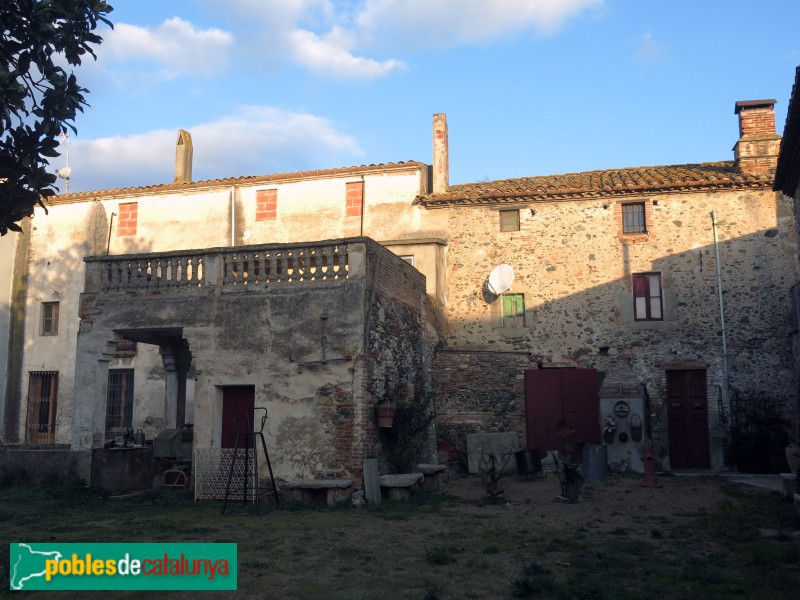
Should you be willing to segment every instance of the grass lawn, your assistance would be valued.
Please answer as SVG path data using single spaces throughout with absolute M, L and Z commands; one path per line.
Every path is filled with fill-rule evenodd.
M 800 520 L 792 505 L 777 493 L 750 493 L 721 478 L 694 478 L 690 484 L 671 477 L 667 484 L 692 494 L 717 493 L 722 500 L 709 509 L 683 511 L 678 505 L 666 513 L 649 512 L 647 502 L 620 502 L 614 516 L 598 508 L 600 497 L 614 486 L 590 493 L 583 503 L 566 505 L 555 503 L 493 505 L 448 494 L 418 495 L 409 503 L 384 503 L 377 508 L 305 509 L 287 505 L 276 511 L 271 502 L 263 501 L 261 516 L 237 503 L 223 515 L 220 502 L 196 503 L 184 494 L 151 492 L 127 499 L 106 497 L 72 484 L 0 488 L 0 538 L 8 542 L 237 542 L 239 566 L 238 593 L 204 592 L 201 596 L 303 599 L 452 599 L 475 598 L 631 599 L 797 599 L 800 588 Z M 0 544 L 0 594 L 9 593 L 9 546 Z M 164 592 L 94 592 L 99 597 L 160 597 Z M 84 598 L 87 592 L 58 592 L 58 598 Z

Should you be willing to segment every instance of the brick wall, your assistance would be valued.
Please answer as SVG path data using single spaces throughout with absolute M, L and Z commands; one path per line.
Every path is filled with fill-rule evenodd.
M 117 234 L 119 237 L 136 235 L 137 231 L 138 217 L 138 202 L 133 202 L 131 203 L 124 203 L 119 205 L 119 212 L 117 230 Z
M 275 220 L 277 217 L 277 189 L 268 189 L 266 190 L 259 190 L 256 194 L 256 211 L 255 220 L 258 221 Z
M 740 137 L 747 135 L 775 135 L 776 127 L 774 107 L 769 107 L 742 109 L 740 113 L 739 125 Z
M 436 417 L 438 438 L 451 444 L 462 452 L 466 452 L 466 435 L 470 433 L 493 432 L 517 432 L 520 437 L 520 448 L 526 445 L 524 370 L 538 368 L 525 352 L 481 352 L 441 349 L 436 352 L 433 375 L 436 398 Z
M 363 202 L 364 186 L 363 182 L 350 182 L 346 184 L 346 216 L 362 216 Z

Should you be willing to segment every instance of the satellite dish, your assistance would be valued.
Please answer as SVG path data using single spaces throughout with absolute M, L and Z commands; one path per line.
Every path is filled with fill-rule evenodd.
M 503 263 L 494 268 L 490 274 L 488 280 L 488 287 L 495 295 L 499 295 L 510 289 L 514 278 L 514 270 L 510 265 Z
M 71 167 L 66 166 L 62 168 L 57 171 L 57 175 L 62 179 L 68 179 L 70 175 L 72 170 Z

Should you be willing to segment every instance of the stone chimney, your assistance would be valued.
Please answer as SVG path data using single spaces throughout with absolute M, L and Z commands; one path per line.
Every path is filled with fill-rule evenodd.
M 774 106 L 776 102 L 773 98 L 764 100 L 740 101 L 735 104 L 735 113 L 739 115 L 739 127 L 740 137 L 734 147 L 735 167 L 741 174 L 758 175 L 774 175 L 777 165 L 781 138 L 776 132 Z
M 449 161 L 448 138 L 448 132 L 446 120 L 446 114 L 443 113 L 433 114 L 433 180 L 432 191 L 434 194 L 443 193 L 447 191 L 449 187 Z
M 184 184 L 192 182 L 192 166 L 193 150 L 192 139 L 190 133 L 180 128 L 177 139 L 174 178 L 173 183 Z

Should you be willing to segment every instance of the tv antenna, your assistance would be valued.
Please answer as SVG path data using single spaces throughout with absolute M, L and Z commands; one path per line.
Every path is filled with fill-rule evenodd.
M 64 139 L 66 144 L 66 165 L 57 171 L 57 176 L 65 181 L 65 193 L 69 194 L 69 182 L 72 169 L 69 165 L 70 152 L 69 139 L 70 139 L 69 132 L 61 132 L 59 137 Z

